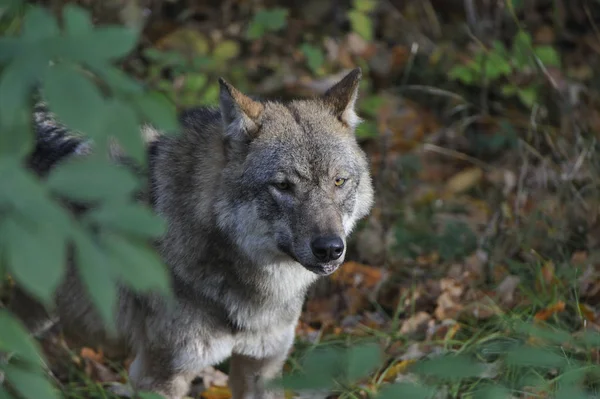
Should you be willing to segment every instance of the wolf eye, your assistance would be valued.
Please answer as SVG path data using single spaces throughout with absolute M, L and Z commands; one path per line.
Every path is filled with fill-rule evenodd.
M 291 184 L 288 182 L 276 182 L 278 183 L 274 183 L 274 185 L 278 190 L 282 191 L 286 191 L 290 189 L 291 188 Z
M 336 178 L 334 181 L 335 186 L 337 187 L 341 187 L 346 183 L 347 179 L 343 178 Z

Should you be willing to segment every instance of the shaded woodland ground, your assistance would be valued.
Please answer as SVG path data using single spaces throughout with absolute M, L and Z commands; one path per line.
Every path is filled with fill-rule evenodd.
M 125 70 L 168 95 L 180 108 L 217 102 L 219 75 L 249 94 L 287 98 L 320 94 L 349 68 L 361 66 L 365 77 L 359 101 L 359 113 L 365 120 L 357 133 L 369 156 L 377 191 L 375 209 L 353 235 L 347 264 L 312 291 L 297 329 L 297 343 L 285 370 L 298 370 L 303 355 L 317 348 L 375 338 L 384 348 L 384 356 L 369 377 L 302 397 L 367 398 L 384 383 L 422 381 L 434 388 L 436 398 L 472 397 L 485 382 L 494 381 L 506 388 L 495 397 L 541 398 L 554 396 L 569 372 L 590 395 L 598 392 L 600 351 L 595 346 L 582 347 L 564 342 L 600 328 L 600 162 L 597 139 L 600 128 L 600 2 L 592 0 L 476 0 L 230 1 L 104 1 L 84 0 L 76 2 L 93 12 L 98 21 L 145 27 L 138 50 L 122 64 Z M 73 349 L 58 335 L 50 333 L 42 340 L 54 374 L 68 399 L 116 397 L 103 388 L 124 382 L 130 359 L 106 358 L 100 348 Z M 470 354 L 489 367 L 476 375 L 435 376 L 411 367 L 446 351 Z M 207 399 L 228 398 L 226 365 L 199 378 L 195 396 Z M 535 343 L 548 341 L 560 349 L 544 360 Z M 544 336 L 520 327 L 522 322 L 548 333 Z M 41 2 L 59 11 L 64 1 Z

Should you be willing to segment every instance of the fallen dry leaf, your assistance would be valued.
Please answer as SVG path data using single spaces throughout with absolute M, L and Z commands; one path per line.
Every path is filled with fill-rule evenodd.
M 551 261 L 545 262 L 540 271 L 541 275 L 541 281 L 536 279 L 535 287 L 538 292 L 542 292 L 555 285 L 560 283 L 559 279 L 555 276 L 555 264 Z
M 436 319 L 440 320 L 451 319 L 455 319 L 460 312 L 464 309 L 462 304 L 458 302 L 458 298 L 453 296 L 447 292 L 443 292 L 438 298 L 437 302 L 437 306 L 434 312 Z
M 458 315 L 463 309 L 463 305 L 461 302 L 461 297 L 464 291 L 464 287 L 460 281 L 452 278 L 443 278 L 440 282 L 441 295 L 437 299 L 437 306 L 434 312 L 436 319 L 441 321 L 447 319 L 456 319 Z
M 368 220 L 366 227 L 357 232 L 357 251 L 361 260 L 368 262 L 370 264 L 382 264 L 385 259 L 386 248 L 385 237 L 385 231 L 378 217 L 373 214 Z
M 585 251 L 578 251 L 574 252 L 571 258 L 571 263 L 574 265 L 581 265 L 585 264 L 588 260 L 588 253 Z
M 451 340 L 456 334 L 460 330 L 460 326 L 455 320 L 451 319 L 445 319 L 440 323 L 436 325 L 432 324 L 428 327 L 427 336 L 427 340 L 430 341 L 434 340 L 437 341 L 443 340 L 444 341 Z
M 465 312 L 467 312 L 477 319 L 482 320 L 488 319 L 491 317 L 502 313 L 501 309 L 497 305 L 487 294 L 478 290 L 471 290 L 468 296 L 469 304 L 465 308 Z
M 344 264 L 337 273 L 334 273 L 331 277 L 332 280 L 343 285 L 364 289 L 373 290 L 377 289 L 387 275 L 386 271 L 381 268 L 372 267 L 351 261 Z
M 83 358 L 89 359 L 97 362 L 102 363 L 104 359 L 103 351 L 100 349 L 97 353 L 96 351 L 92 349 L 87 347 L 83 347 L 80 352 L 80 356 Z
M 482 250 L 477 250 L 476 252 L 469 256 L 465 259 L 465 270 L 467 274 L 465 277 L 469 280 L 479 280 L 483 278 L 485 274 L 485 264 L 488 259 L 488 255 Z
M 549 261 L 544 264 L 541 271 L 543 279 L 545 283 L 545 284 L 550 285 L 554 279 L 555 277 L 555 266 L 553 262 Z
M 562 301 L 558 301 L 557 303 L 542 310 L 537 313 L 533 318 L 537 321 L 544 321 L 551 317 L 553 315 L 560 312 L 564 311 L 565 307 L 565 303 Z
M 502 304 L 506 306 L 512 306 L 514 302 L 515 296 L 515 291 L 521 281 L 520 277 L 514 275 L 510 275 L 505 277 L 503 281 L 499 285 L 496 290 L 497 297 Z
M 181 54 L 198 55 L 205 55 L 209 50 L 209 42 L 205 35 L 191 27 L 181 27 L 165 36 L 156 42 L 156 46 L 158 49 L 165 50 L 178 50 Z
M 596 323 L 596 313 L 592 307 L 586 304 L 581 303 L 580 302 L 578 306 L 581 313 L 586 320 L 592 322 Z
M 406 336 L 411 336 L 424 334 L 427 328 L 427 326 L 432 317 L 431 315 L 425 312 L 421 311 L 412 316 L 403 322 L 400 329 L 400 333 Z
M 228 387 L 214 386 L 208 387 L 208 389 L 201 393 L 201 397 L 205 399 L 229 399 L 232 397 L 232 393 Z
M 440 287 L 442 291 L 447 292 L 454 297 L 459 297 L 463 294 L 464 288 L 461 283 L 457 280 L 452 278 L 443 278 L 440 282 Z
M 449 196 L 455 195 L 466 191 L 473 187 L 481 181 L 483 177 L 483 170 L 478 167 L 473 167 L 462 171 L 451 177 L 446 184 L 444 192 L 444 195 Z
M 393 382 L 397 377 L 399 375 L 405 372 L 410 365 L 416 363 L 416 359 L 411 359 L 407 360 L 403 360 L 397 363 L 386 370 L 383 376 L 383 380 L 387 382 Z
M 452 340 L 456 334 L 460 329 L 460 324 L 456 323 L 454 323 L 449 329 L 445 336 L 445 340 Z
M 94 381 L 102 383 L 113 382 L 117 382 L 121 380 L 121 376 L 104 365 L 96 361 L 89 358 L 83 358 L 84 364 L 84 371 L 87 376 Z

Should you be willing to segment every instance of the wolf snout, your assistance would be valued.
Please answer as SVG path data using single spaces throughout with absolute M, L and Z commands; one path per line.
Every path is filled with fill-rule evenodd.
M 338 236 L 322 236 L 315 239 L 311 242 L 311 249 L 315 257 L 321 262 L 328 262 L 339 259 L 344 252 L 344 243 L 342 239 Z

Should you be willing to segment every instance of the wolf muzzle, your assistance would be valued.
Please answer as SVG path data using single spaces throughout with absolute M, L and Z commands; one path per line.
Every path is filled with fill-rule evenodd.
M 324 263 L 339 259 L 344 252 L 344 243 L 342 239 L 338 236 L 322 236 L 313 240 L 310 245 L 313 254 L 318 261 Z

